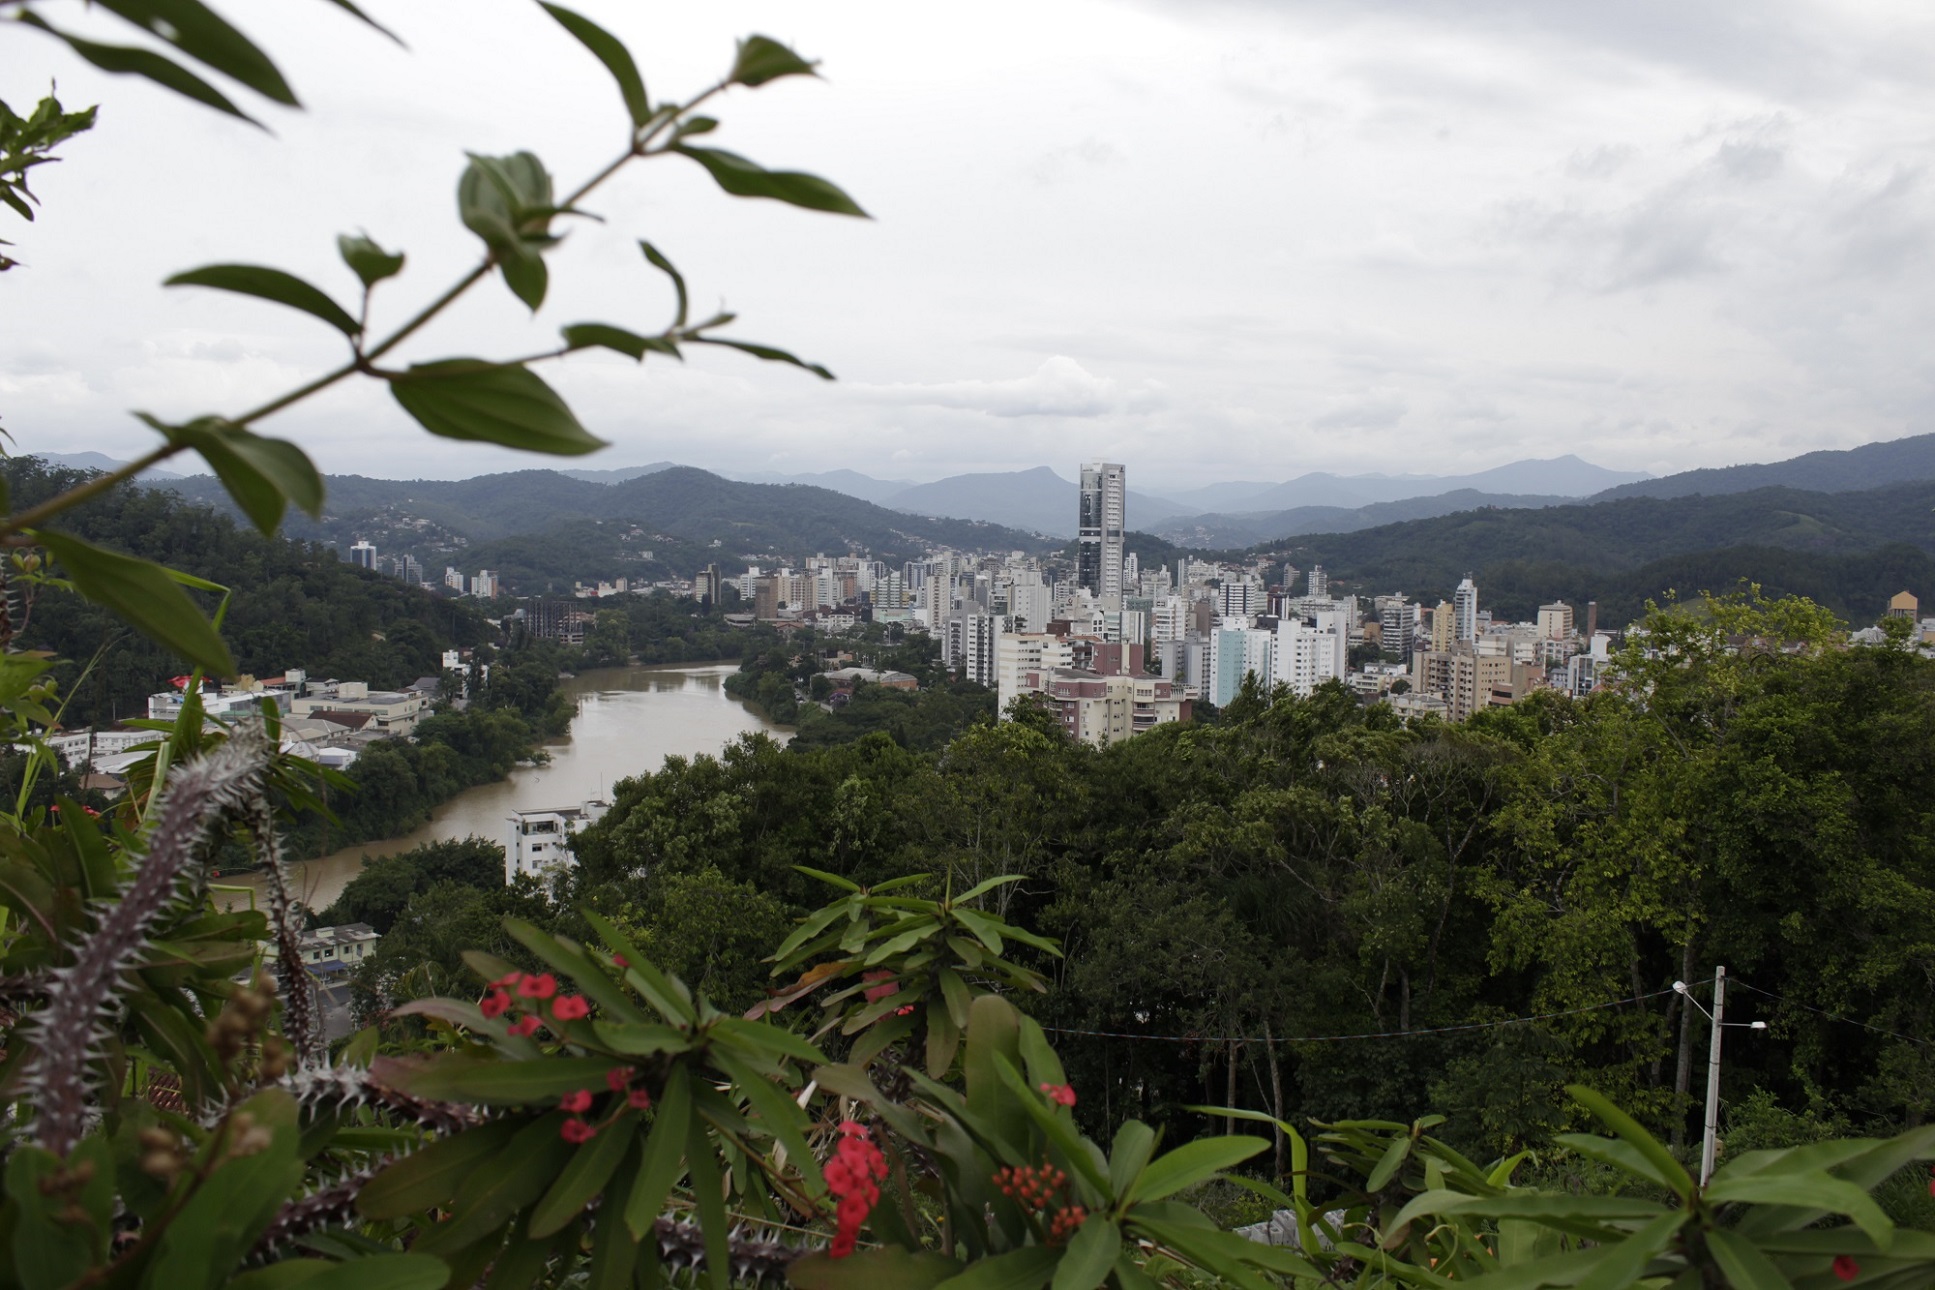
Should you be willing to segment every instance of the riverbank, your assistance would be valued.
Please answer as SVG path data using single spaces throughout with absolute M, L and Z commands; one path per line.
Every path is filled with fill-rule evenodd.
M 575 805 L 592 798 L 608 798 L 617 780 L 658 769 L 668 756 L 716 755 L 742 734 L 763 733 L 784 743 L 792 731 L 753 712 L 725 692 L 724 681 L 739 665 L 729 663 L 669 664 L 590 669 L 561 684 L 561 691 L 578 705 L 567 736 L 544 743 L 548 764 L 518 766 L 503 780 L 470 788 L 437 807 L 426 823 L 391 839 L 349 846 L 294 866 L 306 903 L 315 910 L 329 905 L 369 857 L 398 853 L 427 842 L 479 836 L 501 846 L 508 836 L 508 816 L 515 810 Z M 260 891 L 260 876 L 248 875 L 235 881 Z

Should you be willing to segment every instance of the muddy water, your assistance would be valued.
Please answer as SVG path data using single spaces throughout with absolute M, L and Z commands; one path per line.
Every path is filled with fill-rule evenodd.
M 725 693 L 722 681 L 738 667 L 735 663 L 637 667 L 591 670 L 563 684 L 566 693 L 577 701 L 579 711 L 565 738 L 546 745 L 550 764 L 517 768 L 507 780 L 470 789 L 436 809 L 428 823 L 400 838 L 355 846 L 294 866 L 310 907 L 319 910 L 332 902 L 369 857 L 393 854 L 430 841 L 454 840 L 475 834 L 503 845 L 508 836 L 508 817 L 513 810 L 570 806 L 595 797 L 608 797 L 616 780 L 659 768 L 668 755 L 716 754 L 744 732 L 763 731 L 783 742 L 791 732 L 765 720 Z M 259 888 L 259 879 L 251 875 L 236 881 Z

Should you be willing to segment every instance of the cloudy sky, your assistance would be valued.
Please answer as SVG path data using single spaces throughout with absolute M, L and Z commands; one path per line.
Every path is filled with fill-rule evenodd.
M 647 5 L 586 0 L 579 6 L 632 43 L 655 98 L 689 96 L 729 65 L 735 36 L 763 31 L 822 61 L 825 78 L 736 91 L 719 105 L 721 147 L 837 180 L 876 218 L 863 222 L 726 197 L 680 158 L 637 165 L 608 184 L 552 260 L 552 295 L 534 320 L 497 281 L 483 284 L 401 352 L 412 359 L 539 350 L 569 321 L 663 326 L 671 296 L 634 249 L 647 236 L 680 263 L 700 308 L 721 301 L 741 315 L 735 334 L 788 347 L 835 370 L 838 384 L 722 352 L 639 368 L 613 355 L 578 355 L 545 371 L 609 448 L 583 465 L 618 466 L 667 459 L 734 471 L 852 469 L 891 479 L 1121 459 L 1143 489 L 1319 470 L 1454 473 L 1561 453 L 1654 473 L 1772 458 L 1930 431 L 1935 10 L 1923 2 L 1470 0 L 1453 6 L 1322 0 Z M 464 153 L 533 150 L 570 187 L 622 147 L 623 111 L 605 73 L 534 5 L 517 0 L 365 0 L 409 45 L 401 50 L 322 3 L 234 4 L 224 4 L 278 60 L 308 111 L 260 106 L 267 134 L 82 64 L 59 45 L 18 29 L 0 45 L 0 94 L 22 109 L 55 77 L 67 104 L 101 103 L 100 127 L 39 173 L 40 222 L 0 217 L 22 267 L 0 276 L 0 421 L 22 448 L 132 455 L 152 442 L 130 409 L 172 418 L 251 407 L 341 360 L 339 336 L 305 317 L 232 296 L 158 286 L 169 273 L 217 260 L 277 264 L 353 299 L 333 236 L 358 227 L 410 257 L 373 309 L 379 332 L 436 295 L 476 257 L 452 200 Z M 531 464 L 530 458 L 430 438 L 368 382 L 339 387 L 267 422 L 334 472 L 450 478 Z M 36 6 L 80 30 L 115 32 L 75 4 Z

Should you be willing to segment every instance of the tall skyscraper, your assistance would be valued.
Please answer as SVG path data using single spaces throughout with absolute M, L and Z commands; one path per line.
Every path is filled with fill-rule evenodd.
M 1454 640 L 1458 642 L 1474 642 L 1477 635 L 1477 590 L 1469 572 L 1458 586 L 1454 594 Z
M 1124 465 L 1098 462 L 1081 467 L 1078 556 L 1078 586 L 1091 592 L 1099 600 L 1118 608 L 1123 594 L 1123 572 L 1126 520 L 1126 473 Z
M 350 558 L 353 564 L 365 568 L 374 569 L 377 555 L 377 548 L 366 540 L 359 540 L 350 549 Z

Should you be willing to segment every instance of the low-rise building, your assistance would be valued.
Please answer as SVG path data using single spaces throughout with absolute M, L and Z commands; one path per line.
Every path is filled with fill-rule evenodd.
M 407 736 L 413 732 L 428 707 L 424 695 L 415 690 L 393 691 L 372 691 L 363 682 L 342 682 L 335 684 L 333 693 L 320 693 L 292 700 L 291 716 L 332 718 L 339 714 L 354 717 L 368 717 L 363 727 L 393 737 Z
M 1165 678 L 1130 674 L 1102 674 L 1071 668 L 1057 668 L 1045 671 L 1024 673 L 1021 679 L 1022 693 L 1037 695 L 1054 708 L 1069 736 L 1100 747 L 1121 742 L 1163 724 L 1191 720 L 1191 700 L 1180 696 L 1179 688 Z
M 520 875 L 548 876 L 573 864 L 568 839 L 602 817 L 610 808 L 610 802 L 603 799 L 588 799 L 577 806 L 517 811 L 508 817 L 510 836 L 505 850 L 507 883 Z

